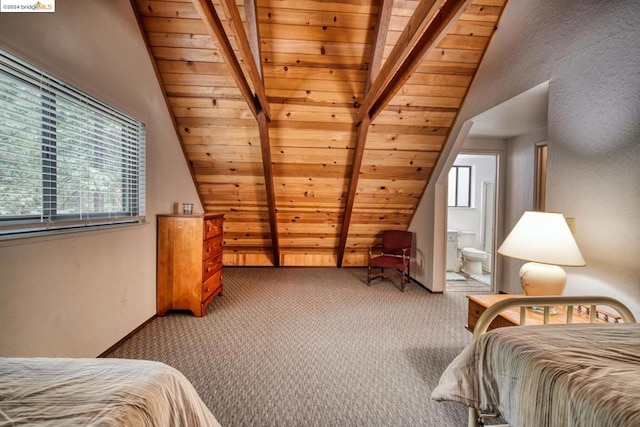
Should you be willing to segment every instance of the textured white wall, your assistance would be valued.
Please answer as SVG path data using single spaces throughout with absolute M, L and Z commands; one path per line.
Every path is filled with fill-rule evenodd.
M 193 201 L 201 213 L 201 207 L 130 4 L 128 0 L 64 0 L 56 3 L 56 13 L 0 13 L 0 46 L 117 108 L 145 122 L 147 127 L 147 224 L 104 231 L 75 233 L 59 237 L 23 239 L 0 243 L 0 356 L 49 356 L 92 357 L 98 355 L 155 314 L 155 214 L 171 212 L 174 202 Z
M 576 217 L 576 239 L 587 262 L 587 269 L 573 269 L 574 278 L 569 283 L 569 292 L 583 292 L 591 289 L 622 298 L 633 297 L 636 301 L 636 311 L 640 311 L 640 5 L 619 25 L 615 33 L 559 60 L 557 67 L 558 77 L 550 91 L 549 138 L 557 142 L 549 152 L 549 173 L 548 204 L 551 208 Z
M 547 210 L 563 212 L 577 221 L 576 239 L 587 262 L 587 268 L 568 268 L 569 280 L 567 293 L 599 293 L 618 297 L 630 305 L 636 314 L 640 314 L 640 170 L 640 54 L 640 2 L 633 0 L 585 0 L 580 2 L 531 0 L 510 0 L 494 40 L 487 53 L 450 139 L 449 148 L 453 148 L 462 124 L 476 115 L 549 79 L 548 143 L 549 147 Z M 426 211 L 436 209 L 436 200 L 424 197 L 413 222 L 429 216 Z M 527 185 L 522 188 L 511 188 L 508 198 L 533 190 Z M 433 235 L 417 235 L 418 245 L 439 236 L 437 229 Z M 504 282 L 517 282 L 517 277 L 504 276 Z M 441 159 L 443 163 L 453 154 L 445 152 Z M 427 261 L 426 268 L 441 268 Z

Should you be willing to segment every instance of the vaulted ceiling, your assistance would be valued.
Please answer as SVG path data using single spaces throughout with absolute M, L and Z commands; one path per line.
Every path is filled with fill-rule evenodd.
M 497 24 L 507 0 L 175 0 L 169 1 L 131 0 L 138 19 L 205 212 L 225 213 L 224 242 L 224 265 L 329 266 L 366 265 L 366 246 L 376 243 L 382 229 L 407 229 Z

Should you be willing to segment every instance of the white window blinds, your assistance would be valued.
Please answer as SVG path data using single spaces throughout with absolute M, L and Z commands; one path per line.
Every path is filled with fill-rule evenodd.
M 27 233 L 129 222 L 144 221 L 145 207 L 145 125 L 7 53 L 0 49 L 0 237 L 22 235 Z

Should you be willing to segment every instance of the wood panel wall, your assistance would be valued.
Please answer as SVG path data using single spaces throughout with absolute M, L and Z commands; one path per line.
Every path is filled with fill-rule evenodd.
M 361 167 L 354 171 L 359 111 L 369 86 L 371 58 L 376 49 L 381 47 L 383 65 L 421 1 L 394 0 L 384 34 L 376 36 L 384 2 L 375 0 L 322 1 L 318 0 L 256 0 L 235 2 L 247 33 L 252 37 L 256 28 L 261 80 L 269 103 L 267 129 L 272 177 L 265 173 L 258 122 L 225 59 L 222 44 L 211 35 L 209 23 L 196 8 L 201 0 L 131 0 L 135 10 L 188 163 L 205 211 L 225 214 L 224 265 L 345 266 L 366 265 L 366 246 L 376 243 L 382 229 L 407 229 L 497 24 L 506 0 L 473 0 L 425 55 L 398 91 L 372 121 L 365 136 Z M 245 76 L 251 72 L 239 51 L 240 41 L 220 0 L 212 2 Z M 356 184 L 352 210 L 345 209 L 351 184 Z M 343 259 L 339 259 L 341 235 L 347 235 Z M 270 184 L 274 190 L 271 202 L 267 190 Z M 247 78 L 252 92 L 258 88 Z M 275 204 L 275 212 L 269 211 L 269 202 Z M 254 15 L 257 22 L 246 21 Z

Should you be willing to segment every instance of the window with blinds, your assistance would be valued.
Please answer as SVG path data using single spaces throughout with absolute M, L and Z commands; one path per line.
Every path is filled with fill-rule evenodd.
M 102 226 L 116 223 L 143 222 L 145 213 L 145 125 L 0 49 L 0 238 L 17 236 L 56 230 Z

